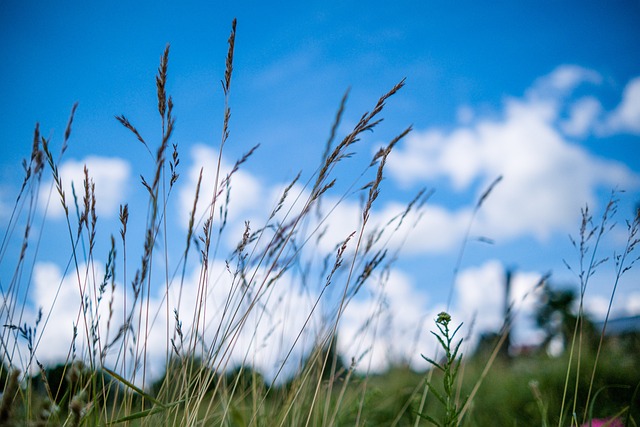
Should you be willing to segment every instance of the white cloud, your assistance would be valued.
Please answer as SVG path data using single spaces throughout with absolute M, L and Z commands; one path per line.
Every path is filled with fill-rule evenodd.
M 60 270 L 54 263 L 39 263 L 34 270 L 34 278 L 35 288 L 32 297 L 32 301 L 38 308 L 42 307 L 45 320 L 50 315 L 48 323 L 43 325 L 43 333 L 40 348 L 47 351 L 38 352 L 38 358 L 44 363 L 55 361 L 60 362 L 64 361 L 71 347 L 74 325 L 78 326 L 80 336 L 84 337 L 84 328 L 80 327 L 80 302 L 78 282 L 72 277 L 67 277 L 63 279 Z M 83 341 L 80 337 L 79 343 Z
M 599 101 L 592 97 L 585 97 L 578 100 L 570 106 L 569 115 L 568 119 L 561 124 L 561 128 L 566 135 L 578 137 L 583 137 L 596 126 L 598 115 L 602 112 L 602 107 Z
M 241 239 L 245 228 L 245 221 L 249 221 L 252 232 L 264 226 L 268 220 L 273 226 L 277 223 L 288 223 L 296 218 L 301 212 L 308 200 L 310 192 L 299 181 L 290 190 L 280 209 L 272 219 L 269 218 L 283 195 L 284 190 L 291 183 L 282 183 L 267 185 L 241 165 L 231 178 L 229 203 L 226 207 L 226 188 L 221 191 L 214 214 L 214 228 L 220 224 L 220 207 L 228 212 L 228 220 L 226 234 L 223 239 L 229 248 L 234 248 Z M 321 202 L 322 212 L 318 218 L 315 210 L 305 218 L 304 226 L 298 226 L 299 233 L 318 234 L 320 226 L 324 233 L 323 238 L 318 242 L 319 248 L 323 253 L 332 252 L 336 244 L 340 242 L 357 229 L 361 218 L 361 207 L 353 200 L 340 200 L 334 196 L 325 195 Z M 179 189 L 180 225 L 186 228 L 193 204 L 198 177 L 202 168 L 202 181 L 195 220 L 197 232 L 200 232 L 204 219 L 208 217 L 212 198 L 218 154 L 214 149 L 198 144 L 191 151 L 192 162 L 187 173 L 189 178 Z M 232 165 L 223 158 L 219 181 L 223 180 L 232 169 Z M 261 240 L 262 245 L 267 243 L 271 231 L 267 230 L 265 235 Z M 302 242 L 306 239 L 298 236 Z M 322 221 L 328 215 L 328 220 Z
M 595 320 L 599 321 L 604 320 L 608 310 L 610 319 L 628 316 L 640 315 L 640 293 L 637 289 L 637 284 L 640 277 L 640 272 L 636 270 L 636 265 L 625 272 L 620 278 L 615 289 L 615 294 L 613 294 L 615 280 L 612 261 L 610 265 L 605 265 L 590 278 L 585 295 L 584 303 L 586 312 Z M 628 264 L 629 258 L 627 258 L 626 265 Z
M 199 144 L 192 147 L 191 152 L 191 161 L 186 182 L 179 189 L 180 225 L 186 228 L 189 222 L 189 217 L 193 208 L 195 193 L 200 172 L 202 168 L 202 178 L 197 209 L 195 217 L 196 224 L 208 217 L 212 201 L 214 197 L 214 188 L 218 163 L 218 151 L 210 147 Z M 241 166 L 232 176 L 230 181 L 230 197 L 228 209 L 229 217 L 234 218 L 245 216 L 247 212 L 265 203 L 264 188 L 256 177 L 243 170 Z M 218 197 L 214 214 L 214 220 L 219 221 L 219 209 L 226 204 L 226 189 L 220 186 L 231 171 L 234 165 L 223 158 L 218 179 L 218 191 L 222 190 Z
M 435 342 L 428 331 L 437 315 L 438 307 L 428 306 L 428 297 L 416 288 L 410 278 L 398 270 L 392 269 L 387 277 L 377 275 L 365 284 L 358 297 L 350 302 L 341 320 L 339 335 L 339 353 L 349 360 L 352 358 L 357 362 L 356 369 L 362 372 L 370 371 L 379 372 L 393 365 L 406 362 L 415 368 L 426 368 L 426 363 L 419 354 L 432 355 L 435 348 Z
M 504 290 L 505 272 L 503 266 L 497 261 L 490 261 L 479 267 L 465 269 L 459 274 L 455 286 L 457 298 L 456 307 L 456 312 L 464 313 L 467 321 L 475 318 L 475 327 L 479 332 L 494 331 L 499 330 L 504 322 L 503 314 L 504 304 Z
M 115 325 L 121 324 L 123 309 L 122 300 L 117 289 L 111 307 L 113 311 L 110 335 L 107 335 L 109 317 L 109 306 L 112 295 L 110 285 L 106 286 L 99 304 L 95 298 L 97 289 L 104 277 L 104 269 L 99 265 L 93 265 L 89 270 L 85 264 L 78 267 L 79 275 L 73 273 L 63 276 L 59 267 L 53 263 L 39 262 L 34 267 L 33 286 L 31 296 L 31 303 L 25 307 L 24 316 L 20 319 L 2 320 L 11 323 L 20 323 L 35 329 L 38 310 L 42 309 L 42 318 L 37 328 L 37 334 L 34 339 L 35 355 L 42 364 L 49 365 L 65 362 L 71 351 L 74 335 L 74 325 L 78 328 L 75 342 L 76 354 L 82 357 L 87 346 L 87 333 L 92 323 L 99 325 L 98 333 L 102 338 L 102 345 L 106 344 L 107 337 L 113 337 Z M 25 340 L 19 337 L 17 341 L 22 350 L 22 363 L 28 363 L 28 353 Z M 82 300 L 80 296 L 81 289 L 89 308 L 86 320 L 80 309 Z M 113 355 L 107 359 L 113 361 Z M 36 368 L 34 363 L 31 368 Z
M 509 108 L 507 122 L 499 124 L 487 124 L 478 143 L 486 156 L 483 177 L 485 183 L 492 177 L 502 175 L 504 179 L 487 200 L 479 216 L 481 225 L 492 237 L 508 237 L 530 234 L 542 240 L 554 232 L 569 230 L 575 224 L 579 209 L 586 203 L 593 207 L 596 200 L 595 190 L 600 187 L 625 188 L 637 183 L 637 177 L 624 165 L 594 157 L 580 147 L 569 143 L 550 125 L 524 105 L 516 105 Z
M 118 158 L 110 158 L 95 156 L 89 156 L 80 161 L 71 160 L 60 164 L 59 172 L 64 188 L 66 202 L 71 212 L 75 209 L 73 205 L 72 182 L 81 210 L 84 191 L 84 166 L 88 168 L 89 178 L 95 183 L 96 211 L 98 216 L 112 217 L 118 214 L 119 205 L 125 202 L 124 198 L 127 193 L 130 175 L 130 165 L 125 160 Z M 52 187 L 51 200 L 48 207 L 48 214 L 55 219 L 63 216 L 64 212 L 54 184 L 43 186 L 40 192 L 40 197 L 43 207 L 49 198 L 50 190 Z
M 467 209 L 451 212 L 441 206 L 428 203 L 419 211 L 413 210 L 408 213 L 398 231 L 395 230 L 395 223 L 385 229 L 385 236 L 390 238 L 390 246 L 395 249 L 402 245 L 403 254 L 436 253 L 446 252 L 460 245 L 462 241 L 472 215 L 471 210 Z M 373 222 L 379 224 L 387 224 L 391 219 L 404 211 L 407 206 L 391 202 L 380 208 L 372 217 Z
M 216 361 L 216 368 L 229 369 L 241 364 L 249 364 L 264 374 L 267 378 L 272 379 L 281 365 L 286 364 L 281 376 L 286 377 L 292 373 L 292 369 L 299 364 L 300 358 L 309 348 L 314 331 L 313 325 L 317 323 L 321 313 L 317 311 L 312 314 L 312 306 L 316 297 L 314 293 L 304 293 L 287 273 L 269 288 L 265 285 L 275 273 L 261 268 L 257 269 L 248 287 L 243 287 L 239 277 L 234 278 L 224 262 L 215 261 L 209 266 L 210 276 L 206 279 L 202 279 L 200 270 L 195 268 L 182 287 L 182 297 L 178 306 L 180 292 L 176 283 L 170 291 L 169 303 L 170 317 L 167 321 L 164 297 L 164 287 L 159 288 L 152 302 L 152 309 L 158 313 L 154 332 L 150 339 L 154 354 L 164 355 L 167 343 L 165 326 L 168 322 L 172 330 L 175 326 L 172 310 L 177 309 L 182 323 L 187 345 L 195 330 L 192 325 L 199 324 L 198 332 L 206 344 L 222 350 Z M 206 305 L 201 304 L 202 288 L 207 290 Z M 287 352 L 293 348 L 292 355 L 288 361 L 284 360 Z M 312 325 L 303 329 L 308 316 Z M 201 313 L 201 319 L 196 322 L 195 313 Z M 160 358 L 154 363 L 162 365 L 164 359 Z M 300 341 L 296 344 L 296 338 L 302 332 Z
M 407 186 L 417 181 L 433 179 L 444 174 L 448 175 L 456 189 L 460 189 L 469 184 L 470 180 L 477 174 L 481 164 L 480 160 L 476 155 L 475 136 L 470 129 L 461 129 L 449 135 L 434 129 L 423 131 L 414 131 L 405 138 L 404 143 L 393 151 L 388 160 L 387 171 L 402 185 Z M 446 151 L 442 148 L 448 145 L 450 149 Z M 458 160 L 455 155 L 462 155 Z
M 636 77 L 627 84 L 624 90 L 621 102 L 615 110 L 611 112 L 606 121 L 604 126 L 607 133 L 611 133 L 626 132 L 634 134 L 640 134 L 640 77 Z
M 479 334 L 486 332 L 498 332 L 504 324 L 505 285 L 506 277 L 505 267 L 497 260 L 487 261 L 481 266 L 467 268 L 460 273 L 455 283 L 456 297 L 455 307 L 453 311 L 458 321 L 463 321 L 468 325 L 474 323 L 474 336 L 468 338 L 475 343 Z M 538 339 L 538 333 L 531 321 L 539 295 L 540 289 L 536 287 L 541 277 L 540 273 L 515 271 L 511 280 L 510 302 L 515 322 L 512 331 L 512 343 L 517 344 L 530 344 Z
M 401 185 L 405 186 L 442 177 L 449 180 L 455 191 L 475 189 L 478 196 L 497 176 L 503 176 L 503 180 L 494 190 L 481 209 L 475 229 L 494 238 L 513 238 L 525 235 L 545 239 L 555 232 L 569 230 L 576 222 L 580 209 L 586 203 L 592 206 L 596 203 L 596 190 L 603 187 L 628 189 L 638 185 L 639 178 L 623 164 L 594 156 L 584 148 L 569 141 L 558 126 L 560 95 L 584 81 L 598 82 L 598 75 L 582 68 L 563 67 L 548 76 L 540 79 L 523 99 L 510 98 L 505 101 L 502 119 L 477 118 L 473 125 L 447 132 L 437 129 L 429 129 L 413 133 L 389 156 L 388 173 Z M 574 105 L 573 116 L 564 126 L 574 132 L 585 132 L 588 116 L 596 114 L 598 107 L 597 101 L 587 98 Z M 471 204 L 457 212 L 442 209 L 442 214 L 451 218 L 441 222 L 462 225 L 453 218 L 473 208 Z M 454 228 L 449 230 L 450 236 L 461 236 L 461 230 Z
M 549 74 L 538 78 L 528 92 L 528 96 L 558 99 L 566 95 L 583 83 L 599 84 L 603 78 L 597 72 L 575 65 L 561 65 L 554 70 Z
M 282 206 L 275 216 L 270 219 L 271 214 L 278 204 L 289 182 L 267 185 L 242 166 L 232 175 L 228 213 L 228 220 L 226 234 L 223 238 L 229 248 L 234 248 L 240 240 L 245 228 L 245 221 L 249 221 L 251 231 L 256 231 L 270 221 L 271 225 L 288 224 L 299 216 L 310 196 L 310 190 L 299 181 L 291 187 Z M 322 254 L 332 253 L 336 245 L 362 226 L 362 205 L 355 197 L 343 198 L 328 191 L 321 199 L 319 213 L 315 205 L 297 228 L 297 237 L 301 243 L 309 238 L 307 245 L 316 245 Z M 204 169 L 197 211 L 195 218 L 197 233 L 201 227 L 196 224 L 206 218 L 211 201 L 218 153 L 212 148 L 199 145 L 192 149 L 192 161 L 187 173 L 188 178 L 178 190 L 179 194 L 180 224 L 186 228 L 193 202 L 200 169 Z M 377 224 L 384 224 L 393 216 L 402 212 L 406 207 L 394 202 L 381 210 L 375 206 L 371 213 L 369 230 Z M 214 228 L 220 223 L 219 214 L 220 208 L 225 206 L 226 190 L 221 193 L 214 215 Z M 442 226 L 441 220 L 448 220 L 436 212 L 429 216 L 427 223 Z M 441 239 L 436 232 L 434 239 L 429 240 L 437 248 L 450 242 L 446 239 Z M 220 182 L 231 169 L 230 163 L 223 159 L 220 177 Z M 261 238 L 261 243 L 266 244 L 272 230 L 267 230 L 265 236 Z
M 250 364 L 271 379 L 283 364 L 282 380 L 291 375 L 313 343 L 320 317 L 320 307 L 312 314 L 312 306 L 317 296 L 312 292 L 303 292 L 287 273 L 270 287 L 262 286 L 267 273 L 267 269 L 258 269 L 254 280 L 249 288 L 243 288 L 238 278 L 233 279 L 224 262 L 213 262 L 209 267 L 210 276 L 204 280 L 197 268 L 188 275 L 180 290 L 179 283 L 172 284 L 167 297 L 165 284 L 159 286 L 152 293 L 149 302 L 143 301 L 142 322 L 138 317 L 140 302 L 135 310 L 133 327 L 140 343 L 146 345 L 148 378 L 155 379 L 164 372 L 168 347 L 172 348 L 167 336 L 167 327 L 179 346 L 175 331 L 174 309 L 178 309 L 187 348 L 195 332 L 193 325 L 198 324 L 198 335 L 208 345 L 222 350 L 215 366 L 220 369 L 229 369 L 241 364 Z M 96 265 L 88 269 L 83 264 L 79 268 L 79 276 L 72 272 L 63 277 L 59 267 L 51 263 L 37 263 L 34 272 L 34 288 L 31 298 L 34 309 L 29 309 L 23 320 L 30 326 L 34 325 L 37 309 L 42 306 L 43 318 L 38 330 L 41 337 L 35 356 L 44 364 L 63 363 L 70 351 L 74 333 L 73 327 L 77 324 L 76 350 L 79 358 L 86 360 L 87 336 L 81 305 L 79 279 L 90 305 L 89 313 L 95 312 L 95 291 L 104 277 L 103 269 Z M 112 295 L 109 284 L 99 306 L 99 333 L 89 332 L 89 336 L 101 335 L 103 346 L 108 339 L 112 340 L 124 322 L 125 292 L 130 311 L 133 300 L 133 294 L 116 282 L 110 326 L 109 304 Z M 107 365 L 114 367 L 120 351 L 119 343 L 107 353 Z M 133 341 L 128 341 L 136 353 L 142 355 L 142 347 L 136 347 Z M 207 288 L 205 305 L 200 300 L 203 286 Z M 293 348 L 291 358 L 285 362 L 286 353 Z M 200 320 L 195 320 L 196 313 L 201 314 Z M 19 338 L 21 348 L 27 348 Z M 294 343 L 302 330 L 299 342 Z
M 633 292 L 625 298 L 624 305 L 625 303 L 625 310 L 627 314 L 632 315 L 638 315 L 640 312 L 640 292 Z
M 607 313 L 609 306 L 609 301 L 610 301 L 607 297 L 600 295 L 585 297 L 584 304 L 584 310 L 594 319 L 604 319 Z

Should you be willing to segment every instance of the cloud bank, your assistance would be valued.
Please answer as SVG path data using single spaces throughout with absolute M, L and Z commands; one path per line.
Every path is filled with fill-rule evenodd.
M 66 202 L 72 212 L 74 210 L 73 189 L 78 199 L 78 203 L 81 207 L 84 194 L 84 183 L 85 179 L 84 168 L 88 169 L 89 178 L 95 183 L 96 207 L 97 216 L 115 217 L 119 210 L 119 206 L 123 201 L 130 185 L 131 166 L 126 160 L 115 157 L 111 158 L 95 156 L 88 156 L 81 160 L 70 160 L 62 163 L 59 167 L 59 173 L 63 186 Z M 51 194 L 47 214 L 52 218 L 61 218 L 65 213 L 55 188 L 55 184 L 51 182 L 42 186 L 40 193 L 41 206 L 46 206 Z
M 596 118 L 601 112 L 600 103 L 593 97 L 581 98 L 572 103 L 568 98 L 572 91 L 579 86 L 597 84 L 601 79 L 595 72 L 572 66 L 563 66 L 535 82 L 522 98 L 507 97 L 498 118 L 478 117 L 470 123 L 447 131 L 437 128 L 420 130 L 412 134 L 389 158 L 388 173 L 399 185 L 408 186 L 444 178 L 456 192 L 473 191 L 478 196 L 498 175 L 504 178 L 494 190 L 479 213 L 476 227 L 484 235 L 507 239 L 528 235 L 540 240 L 547 240 L 553 233 L 569 231 L 576 222 L 580 208 L 586 204 L 597 205 L 597 192 L 602 189 L 634 189 L 640 182 L 639 177 L 622 163 L 598 157 L 574 141 L 573 137 L 586 134 L 600 125 Z M 635 119 L 640 124 L 640 96 L 636 93 L 640 83 L 635 79 L 626 87 L 621 105 L 604 119 L 610 129 L 617 131 L 634 130 L 629 124 Z M 441 222 L 451 224 L 454 235 L 460 235 L 458 217 L 470 214 L 473 204 L 456 211 L 444 208 L 440 210 Z M 568 119 L 562 115 L 567 107 L 570 113 Z

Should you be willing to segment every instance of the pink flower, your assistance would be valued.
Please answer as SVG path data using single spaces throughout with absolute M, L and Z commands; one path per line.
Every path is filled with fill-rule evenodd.
M 605 427 L 603 426 L 612 427 L 624 427 L 623 423 L 618 419 L 616 418 L 614 419 L 592 419 L 590 423 L 588 422 L 581 425 L 581 427 Z

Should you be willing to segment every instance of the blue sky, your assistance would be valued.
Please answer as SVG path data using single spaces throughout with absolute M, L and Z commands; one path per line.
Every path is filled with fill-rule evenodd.
M 575 286 L 577 282 L 562 261 L 574 262 L 576 255 L 567 236 L 578 234 L 581 207 L 588 203 L 597 220 L 614 188 L 621 190 L 616 227 L 601 248 L 604 257 L 624 247 L 624 219 L 630 219 L 640 198 L 640 27 L 640 5 L 637 1 L 450 2 L 299 2 L 226 4 L 137 2 L 133 4 L 70 2 L 64 4 L 8 1 L 0 3 L 0 95 L 0 150 L 0 222 L 6 227 L 22 177 L 21 160 L 29 156 L 35 122 L 58 151 L 72 104 L 79 103 L 68 150 L 60 165 L 69 183 L 88 165 L 97 186 L 100 242 L 96 252 L 106 262 L 109 234 L 118 234 L 118 204 L 129 202 L 133 224 L 143 224 L 146 206 L 138 175 L 150 175 L 153 165 L 146 150 L 113 117 L 122 113 L 152 142 L 160 136 L 154 78 L 163 47 L 171 43 L 168 90 L 175 102 L 176 130 L 171 142 L 179 144 L 181 175 L 174 193 L 168 234 L 182 240 L 199 167 L 211 167 L 220 139 L 223 105 L 222 80 L 231 20 L 236 16 L 238 24 L 231 96 L 231 135 L 223 157 L 229 165 L 258 142 L 261 147 L 238 173 L 233 188 L 231 233 L 223 248 L 232 249 L 245 220 L 264 221 L 266 203 L 301 170 L 307 179 L 318 164 L 342 95 L 350 88 L 345 118 L 339 129 L 342 135 L 396 83 L 406 76 L 406 86 L 387 102 L 383 123 L 359 145 L 357 157 L 338 171 L 349 184 L 378 147 L 412 124 L 415 130 L 392 152 L 373 217 L 381 222 L 398 212 L 424 186 L 435 190 L 422 221 L 409 235 L 386 292 L 396 328 L 374 345 L 374 366 L 383 366 L 390 354 L 410 351 L 395 344 L 415 335 L 410 328 L 444 307 L 471 212 L 480 194 L 498 176 L 504 177 L 475 219 L 455 283 L 452 312 L 468 322 L 477 314 L 477 330 L 496 328 L 500 323 L 500 279 L 505 266 L 518 269 L 516 299 L 520 299 L 542 274 L 551 270 L 553 283 Z M 60 281 L 69 252 L 60 249 L 67 239 L 57 200 L 51 201 L 34 269 L 32 306 L 41 305 L 50 296 L 37 281 Z M 639 273 L 631 269 L 620 284 L 613 308 L 617 315 L 640 313 Z M 595 277 L 586 299 L 595 316 L 602 315 L 611 292 L 612 265 Z M 341 205 L 335 242 L 357 225 L 357 197 Z M 344 336 L 354 333 L 376 291 L 370 290 L 345 317 Z M 4 293 L 18 249 L 10 247 L 0 266 Z M 494 240 L 492 245 L 476 242 L 478 235 Z M 531 312 L 531 301 L 523 304 L 522 313 Z M 50 187 L 45 186 L 41 202 L 43 207 Z

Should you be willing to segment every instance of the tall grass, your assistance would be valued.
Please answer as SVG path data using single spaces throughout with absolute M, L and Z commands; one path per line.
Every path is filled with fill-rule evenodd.
M 58 155 L 36 125 L 30 159 L 24 162 L 25 177 L 0 247 L 0 263 L 5 263 L 10 246 L 18 239 L 20 248 L 11 279 L 2 281 L 2 348 L 0 425 L 283 425 L 419 425 L 429 421 L 444 425 L 473 425 L 474 398 L 479 394 L 511 325 L 507 324 L 494 351 L 483 362 L 482 373 L 469 384 L 465 378 L 465 362 L 453 340 L 460 327 L 451 332 L 444 312 L 435 322 L 440 334 L 434 334 L 445 352 L 445 361 L 424 356 L 436 369 L 418 377 L 398 369 L 398 385 L 370 374 L 372 355 L 366 348 L 350 361 L 343 360 L 337 348 L 339 328 L 347 306 L 373 280 L 383 289 L 402 245 L 392 244 L 392 238 L 403 243 L 421 218 L 430 193 L 423 189 L 387 224 L 374 224 L 370 215 L 380 193 L 387 159 L 397 143 L 412 130 L 408 126 L 378 151 L 354 181 L 338 184 L 337 165 L 349 161 L 364 135 L 378 126 L 387 101 L 404 87 L 404 79 L 383 94 L 341 139 L 337 136 L 346 108 L 348 92 L 341 99 L 320 164 L 309 176 L 298 172 L 266 212 L 262 225 L 247 221 L 233 251 L 223 255 L 223 239 L 234 231 L 227 228 L 233 181 L 238 171 L 259 149 L 250 147 L 227 172 L 223 168 L 223 155 L 230 138 L 236 22 L 232 22 L 222 84 L 224 110 L 211 194 L 204 194 L 203 169 L 198 176 L 180 258 L 174 260 L 176 241 L 169 241 L 172 193 L 180 178 L 180 147 L 171 141 L 175 128 L 172 97 L 167 93 L 170 46 L 162 52 L 156 78 L 160 139 L 149 141 L 124 114 L 115 118 L 145 148 L 152 162 L 151 175 L 140 177 L 146 196 L 145 226 L 139 231 L 129 226 L 130 206 L 120 205 L 118 234 L 110 236 L 104 267 L 96 250 L 98 224 L 96 193 L 90 170 L 85 167 L 81 194 L 69 194 L 59 168 L 71 138 L 77 104 L 73 106 Z M 45 169 L 51 174 L 50 202 L 62 204 L 69 250 L 66 277 L 73 277 L 80 298 L 66 359 L 57 371 L 46 367 L 37 359 L 44 330 L 63 326 L 50 324 L 53 309 L 64 302 L 54 298 L 50 306 L 40 308 L 31 325 L 28 321 L 29 297 L 42 234 L 43 221 L 37 212 Z M 588 253 L 587 241 L 602 238 L 615 205 L 612 201 L 600 225 L 589 230 L 592 220 L 585 209 L 579 243 L 581 292 L 579 318 L 583 312 L 582 301 L 592 270 L 603 262 L 596 257 L 597 242 Z M 573 336 L 558 426 L 565 422 L 569 408 L 576 413 L 584 323 L 578 323 Z M 362 198 L 358 226 L 334 242 L 334 252 L 323 256 L 326 225 L 340 220 L 338 207 L 355 194 Z M 296 280 L 304 286 L 299 302 L 308 310 L 301 316 L 282 314 L 294 338 L 288 343 L 275 328 L 257 336 L 275 310 L 285 310 L 291 291 L 283 287 Z M 623 253 L 615 257 L 616 276 L 612 299 L 619 279 L 633 264 L 639 218 L 629 224 L 629 241 Z M 279 359 L 266 378 L 255 367 L 256 350 L 262 341 L 279 342 Z M 374 336 L 379 333 L 385 307 L 383 298 L 359 334 Z M 164 343 L 163 374 L 154 376 L 152 345 L 161 329 Z M 591 373 L 585 408 L 595 399 L 594 380 L 603 345 L 604 327 Z M 546 420 L 542 386 L 532 388 Z M 434 396 L 446 409 L 441 419 L 432 404 Z M 191 289 L 188 271 L 196 265 L 196 287 Z M 480 198 L 475 212 L 502 177 L 498 178 Z M 579 360 L 571 400 L 573 359 Z M 151 300 L 162 285 L 160 308 Z M 439 374 L 443 374 L 443 392 L 434 385 Z M 131 254 L 141 253 L 133 272 Z M 221 301 L 213 298 L 219 288 L 225 291 Z M 455 269 L 460 267 L 464 244 Z
M 162 54 L 156 80 L 161 136 L 156 148 L 124 114 L 115 117 L 147 150 L 154 163 L 151 175 L 140 177 L 148 198 L 145 227 L 138 242 L 129 227 L 130 206 L 121 204 L 119 239 L 112 235 L 103 278 L 97 279 L 99 253 L 95 253 L 97 222 L 95 185 L 86 166 L 82 194 L 69 196 L 58 167 L 67 149 L 77 104 L 73 107 L 59 155 L 53 154 L 51 141 L 41 136 L 36 125 L 31 161 L 25 165 L 26 176 L 2 248 L 5 253 L 26 197 L 29 201 L 21 253 L 10 286 L 3 290 L 2 316 L 7 326 L 3 331 L 3 376 L 7 378 L 1 416 L 4 421 L 14 419 L 73 425 L 115 423 L 195 425 L 201 423 L 263 424 L 267 421 L 290 425 L 335 424 L 343 400 L 333 398 L 337 377 L 344 381 L 338 389 L 343 396 L 355 367 L 338 364 L 335 338 L 342 315 L 348 304 L 377 270 L 389 269 L 393 259 L 387 260 L 388 240 L 380 242 L 382 230 L 369 230 L 370 212 L 379 194 L 386 159 L 393 148 L 412 128 L 407 128 L 376 153 L 360 176 L 373 175 L 366 186 L 353 181 L 333 205 L 319 207 L 321 200 L 336 185 L 335 166 L 348 160 L 363 134 L 376 128 L 387 100 L 404 86 L 404 80 L 387 91 L 340 141 L 334 141 L 346 107 L 347 95 L 342 100 L 320 165 L 303 183 L 300 174 L 288 185 L 259 228 L 248 222 L 235 250 L 227 256 L 226 271 L 212 271 L 225 232 L 231 184 L 238 169 L 252 156 L 257 147 L 252 148 L 225 174 L 222 169 L 223 153 L 230 135 L 232 82 L 236 25 L 233 21 L 223 81 L 224 113 L 212 194 L 201 194 L 202 170 L 197 184 L 184 247 L 178 266 L 170 266 L 168 248 L 176 243 L 167 241 L 170 195 L 179 177 L 180 154 L 177 144 L 171 144 L 175 123 L 172 98 L 167 92 L 169 45 Z M 43 173 L 47 166 L 52 176 L 54 197 L 63 207 L 70 246 L 69 271 L 75 278 L 80 299 L 74 331 L 59 383 L 52 384 L 38 360 L 38 344 L 55 303 L 43 308 L 33 326 L 23 322 L 31 280 L 22 278 L 23 271 L 33 271 L 35 259 L 26 261 Z M 319 291 L 307 294 L 310 309 L 304 321 L 293 326 L 297 334 L 269 382 L 261 385 L 251 367 L 253 355 L 239 344 L 242 335 L 258 326 L 268 314 L 265 308 L 283 293 L 276 290 L 287 275 L 310 281 L 309 271 L 320 272 Z M 333 260 L 318 257 L 313 247 L 322 237 L 324 224 L 334 220 L 331 212 L 353 192 L 364 194 L 359 227 L 336 244 Z M 151 297 L 157 285 L 164 282 L 165 373 L 161 379 L 150 378 L 150 338 L 160 312 L 152 307 Z M 188 258 L 198 257 L 199 274 L 193 310 L 183 310 Z M 45 395 L 28 385 L 26 389 L 14 387 L 21 372 L 28 375 L 40 368 Z M 220 285 L 220 274 L 231 278 L 224 304 L 211 307 L 212 289 Z M 388 227 L 395 227 L 410 212 L 422 208 L 426 199 L 423 191 Z M 140 263 L 132 274 L 126 270 L 132 245 L 142 244 Z M 235 380 L 223 375 L 232 369 L 237 351 L 246 351 Z M 298 375 L 284 390 L 280 384 L 290 374 L 287 367 L 298 365 Z M 114 300 L 119 293 L 122 299 L 122 318 L 114 317 Z M 8 406 L 18 394 L 21 408 L 12 414 Z M 41 420 L 36 406 L 51 408 Z M 204 216 L 198 219 L 199 205 L 205 203 Z M 210 310 L 216 310 L 216 324 L 211 324 Z M 282 399 L 282 405 L 273 406 L 272 399 Z M 305 354 L 312 338 L 314 351 Z M 334 309 L 326 309 L 326 301 L 333 301 Z M 292 273 L 303 266 L 305 273 Z M 117 289 L 128 282 L 130 289 Z M 247 375 L 255 381 L 244 384 Z M 25 341 L 28 354 L 22 353 Z

